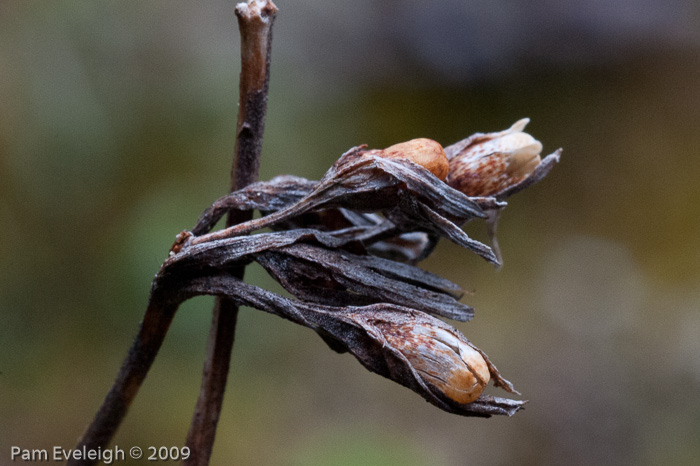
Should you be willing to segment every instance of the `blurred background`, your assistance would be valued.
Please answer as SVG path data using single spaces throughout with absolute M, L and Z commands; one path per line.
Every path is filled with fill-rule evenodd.
M 317 179 L 342 152 L 363 142 L 379 148 L 417 137 L 430 137 L 447 145 L 478 131 L 501 131 L 523 116 L 533 119 L 527 130 L 544 143 L 545 154 L 564 147 L 562 161 L 543 182 L 510 199 L 498 231 L 506 265 L 500 270 L 444 240 L 423 266 L 475 292 L 463 300 L 477 309 L 474 321 L 456 326 L 488 355 L 531 403 L 513 418 L 473 419 L 445 414 L 413 393 L 365 370 L 351 356 L 332 353 L 312 331 L 248 308 L 240 315 L 230 379 L 211 464 L 316 466 L 381 465 L 696 465 L 700 454 L 700 4 L 695 0 L 442 1 L 412 0 L 336 2 L 279 0 L 261 178 L 287 173 Z M 82 0 L 42 2 L 14 0 L 0 3 L 0 464 L 9 464 L 9 446 L 29 448 L 73 447 L 108 391 L 145 310 L 150 284 L 177 233 L 192 226 L 201 211 L 228 189 L 237 107 L 239 41 L 233 1 L 98 2 Z M 114 442 L 120 446 L 182 446 L 198 393 L 213 300 L 200 298 L 184 303 L 150 373 Z M 248 281 L 278 291 L 259 268 L 247 271 Z M 484 224 L 467 225 L 469 234 L 485 240 Z

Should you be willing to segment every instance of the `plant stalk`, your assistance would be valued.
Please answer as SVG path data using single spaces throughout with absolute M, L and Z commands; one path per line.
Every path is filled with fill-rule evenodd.
M 241 68 L 239 92 L 239 109 L 237 125 L 234 160 L 231 172 L 231 192 L 240 189 L 258 180 L 268 93 L 272 34 L 272 28 L 277 9 L 271 1 L 251 0 L 246 3 L 238 3 L 236 10 L 241 38 Z M 209 464 L 222 405 L 228 375 L 238 313 L 238 306 L 232 301 L 225 298 L 217 298 L 213 310 L 212 325 L 207 346 L 207 355 L 204 367 L 201 388 L 186 441 L 191 453 L 189 458 L 182 463 L 188 466 L 205 466 Z M 233 211 L 227 216 L 226 227 L 252 219 L 252 211 Z M 232 271 L 237 278 L 242 279 L 244 274 L 244 266 Z

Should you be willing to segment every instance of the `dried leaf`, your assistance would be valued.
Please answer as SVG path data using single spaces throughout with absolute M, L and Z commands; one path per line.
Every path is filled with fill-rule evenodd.
M 345 349 L 352 354 L 368 369 L 409 388 L 424 397 L 427 401 L 448 412 L 469 416 L 511 415 L 521 409 L 526 402 L 482 395 L 472 403 L 461 403 L 450 397 L 452 390 L 443 390 L 434 383 L 435 377 L 425 378 L 415 367 L 418 362 L 413 355 L 410 359 L 401 350 L 391 345 L 384 332 L 386 325 L 401 326 L 410 332 L 412 328 L 433 329 L 438 332 L 447 332 L 480 354 L 485 355 L 455 329 L 441 321 L 419 311 L 388 304 L 377 304 L 359 307 L 334 307 L 290 300 L 257 287 L 246 284 L 231 276 L 218 275 L 195 278 L 180 287 L 181 291 L 186 297 L 204 294 L 225 296 L 241 305 L 247 305 L 282 317 L 315 330 L 336 347 Z M 495 366 L 484 357 L 491 379 L 510 392 L 513 388 L 500 374 Z M 446 363 L 444 377 L 447 381 L 455 369 Z M 433 364 L 432 368 L 440 368 L 442 364 Z M 429 356 L 443 357 L 438 353 Z M 416 335 L 426 333 L 418 331 Z
M 235 265 L 256 260 L 285 288 L 300 299 L 334 305 L 347 304 L 366 304 L 378 302 L 387 302 L 409 306 L 435 314 L 461 321 L 469 320 L 473 315 L 473 309 L 457 301 L 464 292 L 454 283 L 413 266 L 366 255 L 358 255 L 336 249 L 347 245 L 355 239 L 348 233 L 340 235 L 305 229 L 230 238 L 204 243 L 186 248 L 166 261 L 163 270 L 172 273 L 176 266 L 180 271 L 214 269 L 225 270 Z M 362 228 L 354 228 L 355 234 L 361 234 Z
M 245 234 L 266 227 L 273 226 L 313 210 L 340 207 L 357 211 L 385 211 L 401 206 L 424 205 L 431 211 L 435 211 L 444 222 L 451 222 L 442 215 L 456 219 L 463 223 L 474 217 L 486 218 L 486 214 L 478 203 L 446 185 L 426 169 L 406 159 L 387 159 L 369 154 L 362 148 L 355 148 L 342 156 L 330 169 L 312 192 L 294 204 L 263 217 L 203 236 L 185 239 L 187 243 L 195 244 Z M 495 257 L 488 247 L 472 240 L 465 241 L 466 234 L 461 234 L 461 244 L 473 249 L 488 260 L 495 261 Z M 209 225 L 214 215 L 207 214 L 201 225 Z M 431 229 L 440 234 L 445 227 L 439 226 Z M 492 199 L 486 202 L 490 208 L 496 204 Z M 183 244 L 177 244 L 173 251 L 179 250 Z M 240 197 L 244 200 L 249 200 L 248 195 Z M 197 231 L 203 230 L 198 222 Z M 415 231 L 411 228 L 405 231 Z
M 377 262 L 344 252 L 331 250 L 306 244 L 296 244 L 288 246 L 272 249 L 256 255 L 260 264 L 291 293 L 306 301 L 335 305 L 344 304 L 363 304 L 383 302 L 406 306 L 433 314 L 461 321 L 470 320 L 474 311 L 468 306 L 457 301 L 453 295 L 434 290 L 434 284 L 449 285 L 453 293 L 458 290 L 457 286 L 411 266 L 403 264 L 393 268 L 386 262 Z M 423 287 L 402 280 L 409 273 L 412 281 Z M 426 281 L 431 282 L 426 287 Z
M 318 183 L 304 178 L 288 175 L 282 175 L 265 182 L 253 183 L 242 189 L 229 194 L 219 199 L 201 215 L 192 231 L 194 235 L 198 236 L 207 232 L 227 213 L 232 210 L 258 210 L 264 212 L 269 212 L 281 210 L 292 205 L 309 194 Z

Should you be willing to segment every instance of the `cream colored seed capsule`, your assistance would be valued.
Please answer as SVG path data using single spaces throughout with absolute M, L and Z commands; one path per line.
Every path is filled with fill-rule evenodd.
M 481 135 L 470 144 L 462 148 L 457 154 L 453 154 L 449 162 L 449 175 L 446 181 L 450 186 L 470 196 L 486 196 L 495 195 L 528 177 L 541 162 L 540 154 L 542 150 L 542 144 L 527 133 L 523 131 L 530 119 L 526 118 L 518 121 L 507 130 L 499 132 Z
M 379 156 L 387 158 L 404 158 L 424 167 L 440 179 L 444 181 L 449 171 L 449 163 L 442 146 L 437 142 L 433 140 L 425 138 L 418 138 L 391 146 L 378 152 Z
M 432 385 L 453 401 L 463 405 L 477 400 L 491 379 L 487 363 L 480 353 L 452 332 L 436 326 L 418 322 L 401 325 L 381 326 L 382 333 L 389 344 L 403 354 L 424 380 Z

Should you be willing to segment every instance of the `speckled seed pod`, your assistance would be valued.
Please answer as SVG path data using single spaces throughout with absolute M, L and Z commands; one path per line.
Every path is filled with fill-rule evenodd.
M 475 135 L 467 140 L 467 144 L 449 159 L 449 173 L 447 177 L 447 184 L 469 196 L 488 196 L 495 195 L 528 177 L 540 163 L 541 159 L 542 144 L 532 136 L 522 131 L 530 120 L 526 118 L 520 120 L 507 130 L 500 132 Z
M 479 397 L 491 379 L 489 369 L 484 357 L 466 341 L 448 330 L 423 322 L 409 322 L 401 324 L 375 324 L 382 332 L 386 342 L 405 356 L 424 381 L 435 387 L 448 398 L 460 404 L 471 403 Z
M 424 167 L 441 180 L 445 181 L 449 170 L 449 165 L 447 157 L 440 143 L 430 139 L 424 138 L 420 138 L 396 144 L 382 150 L 373 150 L 368 152 L 374 155 L 378 155 L 385 158 L 404 158 Z

